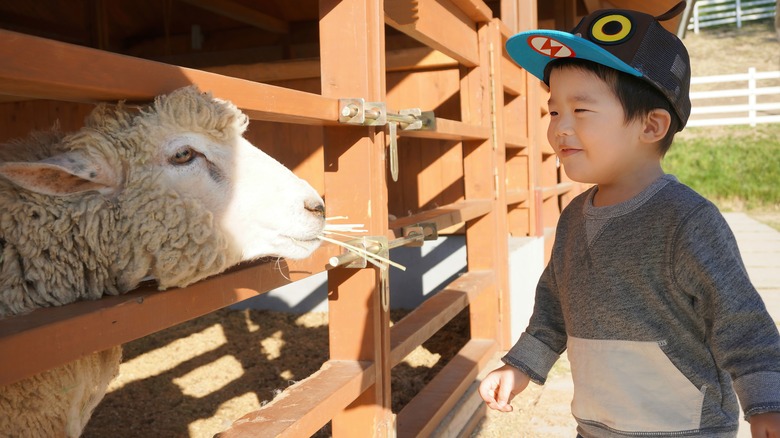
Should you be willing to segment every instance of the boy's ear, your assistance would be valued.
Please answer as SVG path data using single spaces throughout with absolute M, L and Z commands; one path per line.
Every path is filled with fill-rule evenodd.
M 670 127 L 671 121 L 671 116 L 669 112 L 663 109 L 657 108 L 652 110 L 646 115 L 642 133 L 641 136 L 643 140 L 649 143 L 654 143 L 663 139 L 666 135 Z

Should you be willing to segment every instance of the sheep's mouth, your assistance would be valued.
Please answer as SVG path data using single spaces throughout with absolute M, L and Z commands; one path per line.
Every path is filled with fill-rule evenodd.
M 306 245 L 319 245 L 321 241 L 319 235 L 300 237 L 289 236 L 285 235 L 284 237 L 289 240 L 293 243 L 301 246 Z

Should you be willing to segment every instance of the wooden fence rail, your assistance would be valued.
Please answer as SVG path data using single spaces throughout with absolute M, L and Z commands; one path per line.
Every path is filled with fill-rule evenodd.
M 691 118 L 687 126 L 706 126 L 748 124 L 755 126 L 759 123 L 780 123 L 780 86 L 765 85 L 759 87 L 759 81 L 763 85 L 767 81 L 780 79 L 780 71 L 770 72 L 756 72 L 756 68 L 750 67 L 747 73 L 701 77 L 692 78 L 691 83 L 692 87 L 707 84 L 742 83 L 745 87 L 691 92 L 692 107 Z M 759 96 L 766 97 L 765 101 L 759 102 Z M 721 117 L 700 117 L 716 114 Z M 774 80 L 773 84 L 780 82 Z
M 700 31 L 700 28 L 728 24 L 736 24 L 737 28 L 742 28 L 742 22 L 762 19 L 774 17 L 776 12 L 776 4 L 775 0 L 753 0 L 749 1 L 735 0 L 699 0 L 694 3 L 693 8 L 693 14 L 688 25 L 687 30 L 693 30 L 697 35 Z

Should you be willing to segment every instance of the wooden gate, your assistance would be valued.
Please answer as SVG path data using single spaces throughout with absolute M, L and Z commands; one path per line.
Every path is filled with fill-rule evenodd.
M 539 83 L 510 61 L 503 49 L 506 38 L 518 30 L 536 27 L 536 1 L 415 0 L 320 0 L 317 5 L 318 58 L 280 62 L 186 68 L 0 29 L 0 114 L 4 140 L 50 124 L 59 118 L 64 128 L 76 128 L 95 101 L 145 101 L 190 83 L 232 101 L 251 118 L 250 140 L 293 169 L 323 194 L 329 215 L 348 215 L 351 222 L 364 223 L 370 236 L 389 247 L 413 231 L 466 234 L 468 271 L 390 328 L 388 303 L 394 287 L 378 268 L 331 267 L 330 260 L 341 255 L 339 247 L 326 244 L 306 260 L 283 263 L 282 273 L 274 263 L 250 263 L 186 288 L 158 291 L 150 284 L 126 295 L 46 309 L 0 321 L 0 386 L 91 353 L 130 341 L 324 271 L 328 271 L 330 358 L 321 369 L 258 411 L 249 413 L 222 434 L 226 437 L 309 436 L 331 420 L 333 436 L 427 436 L 438 430 L 469 431 L 485 412 L 477 404 L 455 420 L 447 415 L 461 399 L 473 399 L 473 383 L 491 358 L 511 346 L 507 240 L 509 236 L 542 236 L 552 230 L 562 206 L 579 190 L 557 168 L 542 126 L 544 92 Z M 471 339 L 429 384 L 399 413 L 390 408 L 390 376 L 395 365 L 467 307 L 470 315 Z M 239 1 L 187 1 L 223 16 L 249 15 Z M 289 23 L 252 17 L 255 25 L 290 32 Z M 397 163 L 398 183 L 389 174 Z M 434 112 L 416 117 L 415 109 Z

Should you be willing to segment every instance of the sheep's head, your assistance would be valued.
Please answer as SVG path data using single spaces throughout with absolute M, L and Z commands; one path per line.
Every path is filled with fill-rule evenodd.
M 113 204 L 122 212 L 116 226 L 125 254 L 119 288 L 133 287 L 140 278 L 149 275 L 157 277 L 163 287 L 184 285 L 220 271 L 237 262 L 268 256 L 305 258 L 320 245 L 318 237 L 324 226 L 323 200 L 311 186 L 242 137 L 249 121 L 234 105 L 200 92 L 195 87 L 187 87 L 157 98 L 153 104 L 134 115 L 122 107 L 101 106 L 88 118 L 85 128 L 63 139 L 61 152 L 39 161 L 0 163 L 0 174 L 22 188 L 43 196 L 71 199 L 75 202 L 98 199 L 105 204 Z M 182 247 L 202 240 L 213 254 L 191 254 L 201 250 Z
M 312 187 L 278 162 L 251 144 L 242 136 L 248 125 L 247 117 L 232 104 L 201 93 L 193 87 L 188 87 L 156 100 L 155 104 L 136 120 L 138 143 L 152 140 L 151 165 L 159 168 L 161 178 L 179 193 L 187 197 L 200 200 L 215 216 L 219 224 L 230 233 L 236 245 L 241 249 L 243 260 L 272 255 L 291 258 L 304 258 L 319 246 L 318 236 L 324 226 L 324 205 L 322 199 Z

